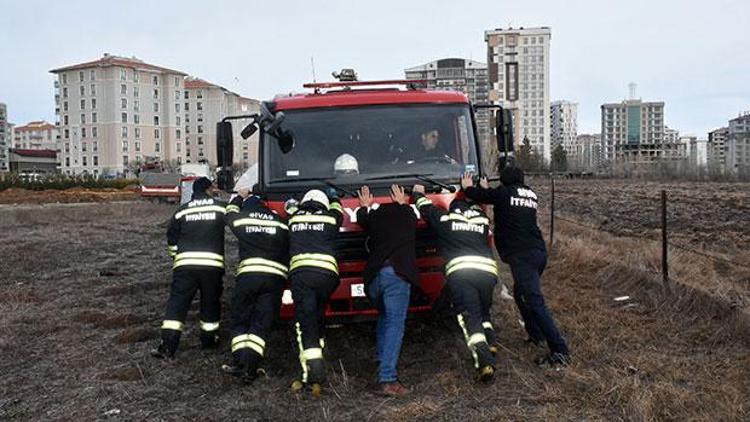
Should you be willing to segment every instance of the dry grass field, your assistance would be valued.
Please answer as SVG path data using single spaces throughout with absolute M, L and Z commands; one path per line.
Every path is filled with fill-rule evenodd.
M 415 391 L 409 398 L 385 398 L 375 393 L 374 328 L 369 322 L 328 329 L 329 386 L 321 399 L 289 392 L 289 385 L 298 368 L 289 326 L 280 322 L 270 341 L 267 377 L 247 386 L 220 373 L 219 367 L 229 357 L 226 333 L 220 351 L 202 351 L 198 346 L 195 306 L 177 360 L 170 362 L 154 360 L 147 353 L 155 343 L 170 280 L 170 263 L 166 254 L 164 232 L 173 207 L 145 202 L 0 206 L 0 352 L 0 420 L 88 420 L 92 419 L 155 420 L 305 419 L 322 420 L 573 420 L 747 420 L 750 416 L 750 327 L 746 297 L 748 273 L 736 268 L 722 268 L 682 251 L 673 251 L 670 262 L 675 282 L 664 287 L 658 274 L 660 245 L 640 238 L 652 234 L 654 226 L 635 234 L 591 216 L 603 214 L 613 221 L 625 200 L 623 190 L 640 195 L 641 190 L 624 182 L 561 181 L 556 203 L 568 218 L 601 228 L 595 231 L 559 220 L 544 286 L 548 302 L 572 348 L 575 363 L 563 372 L 537 368 L 531 360 L 543 351 L 526 345 L 512 300 L 503 300 L 498 288 L 493 315 L 501 337 L 497 376 L 493 385 L 476 385 L 469 376 L 470 359 L 452 319 L 408 321 L 399 375 Z M 674 215 L 720 228 L 729 218 L 738 223 L 714 237 L 700 228 L 676 228 L 675 238 L 701 248 L 711 248 L 739 260 L 747 244 L 748 189 L 739 185 L 725 197 L 719 192 L 706 204 L 690 192 L 717 192 L 700 185 L 703 189 L 684 188 L 686 205 Z M 721 282 L 723 270 L 725 282 L 741 294 L 732 302 L 727 286 L 701 290 L 694 286 Z M 236 243 L 227 235 L 227 252 L 230 267 L 236 264 Z M 225 323 L 234 279 L 225 276 Z M 621 215 L 638 216 L 636 208 L 622 208 Z M 731 210 L 711 218 L 708 208 Z M 538 187 L 544 204 L 547 195 L 541 183 Z M 617 303 L 613 298 L 626 295 L 631 299 Z M 510 286 L 507 270 L 500 279 Z M 601 209 L 594 198 L 609 205 Z

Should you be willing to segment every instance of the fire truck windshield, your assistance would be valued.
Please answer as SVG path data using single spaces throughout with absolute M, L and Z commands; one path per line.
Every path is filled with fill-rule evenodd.
M 449 104 L 433 105 L 381 105 L 285 111 L 285 118 L 280 129 L 292 132 L 295 147 L 286 154 L 282 152 L 275 138 L 267 134 L 263 135 L 263 182 L 273 190 L 309 185 L 303 179 L 323 178 L 345 185 L 360 185 L 375 180 L 379 183 L 391 183 L 389 176 L 407 173 L 428 174 L 434 180 L 457 181 L 462 171 L 478 171 L 477 147 L 468 104 Z

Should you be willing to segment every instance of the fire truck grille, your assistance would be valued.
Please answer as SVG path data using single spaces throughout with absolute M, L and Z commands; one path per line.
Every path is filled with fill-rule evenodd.
M 336 256 L 339 261 L 347 261 L 366 260 L 369 255 L 365 246 L 366 236 L 365 232 L 341 232 L 336 240 Z M 438 255 L 437 242 L 437 236 L 434 231 L 428 228 L 417 229 L 416 236 L 416 254 L 417 258 L 433 256 Z

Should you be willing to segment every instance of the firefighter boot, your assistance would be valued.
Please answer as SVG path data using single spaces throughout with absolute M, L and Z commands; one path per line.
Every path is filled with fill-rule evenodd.
M 216 348 L 219 344 L 219 336 L 217 332 L 213 331 L 205 331 L 201 330 L 200 336 L 201 348 L 204 349 L 211 349 Z
M 161 342 L 157 348 L 151 351 L 152 356 L 159 359 L 168 358 L 174 358 L 178 347 L 181 334 L 181 332 L 179 331 L 168 329 L 162 329 L 162 338 Z
M 475 351 L 477 359 L 478 367 L 477 379 L 480 381 L 487 382 L 491 381 L 494 375 L 495 369 L 495 358 L 487 343 L 482 342 L 478 344 L 477 343 Z
M 484 333 L 487 340 L 488 346 L 489 344 L 489 349 L 493 356 L 496 356 L 498 352 L 498 349 L 496 344 L 497 338 L 495 331 L 491 323 L 487 322 L 483 322 Z

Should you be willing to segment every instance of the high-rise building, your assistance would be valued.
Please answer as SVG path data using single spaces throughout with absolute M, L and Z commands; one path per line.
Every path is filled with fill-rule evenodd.
M 729 129 L 728 136 L 726 143 L 726 168 L 733 173 L 745 176 L 750 175 L 750 112 L 746 112 L 741 114 L 736 118 L 730 120 L 728 125 Z
M 664 130 L 664 141 L 668 143 L 678 143 L 680 138 L 680 135 L 679 130 L 670 128 L 669 127 L 665 125 Z
M 459 58 L 444 58 L 421 65 L 404 69 L 406 79 L 419 79 L 426 80 L 428 89 L 454 90 L 464 92 L 469 98 L 472 103 L 488 103 L 488 85 L 487 64 L 475 61 Z M 485 110 L 480 110 L 477 114 L 477 125 L 480 139 L 487 140 L 492 132 L 489 121 L 489 113 Z
M 561 100 L 563 101 L 555 101 L 551 103 L 550 111 L 551 117 L 551 146 L 553 150 L 558 144 L 562 144 L 566 151 L 570 153 L 570 149 L 576 140 L 577 134 L 577 103 Z
M 54 124 L 44 121 L 32 121 L 25 125 L 15 127 L 13 133 L 13 142 L 14 148 L 32 150 L 57 150 L 57 138 L 58 132 L 57 128 Z
M 126 58 L 106 54 L 101 58 L 94 61 L 67 66 L 51 70 L 57 77 L 55 98 L 60 140 L 59 160 L 62 172 L 66 174 L 117 175 L 130 174 L 140 163 L 152 160 L 167 161 L 177 158 L 177 141 L 181 124 L 177 110 L 182 101 L 186 73 L 146 63 L 136 58 Z
M 721 171 L 725 170 L 726 160 L 726 156 L 727 140 L 729 136 L 729 127 L 723 127 L 714 130 L 708 133 L 708 159 L 709 165 Z
M 569 147 L 566 147 L 568 165 L 570 169 L 580 171 L 595 171 L 601 166 L 601 138 L 600 134 L 578 134 Z
M 487 44 L 488 70 L 490 89 L 489 97 L 491 101 L 513 111 L 515 119 L 514 130 L 515 138 L 519 145 L 526 137 L 537 154 L 541 154 L 548 163 L 551 157 L 549 78 L 549 64 L 551 31 L 547 26 L 537 28 L 497 29 L 485 31 L 485 40 Z
M 197 78 L 186 78 L 184 85 L 184 137 L 180 134 L 176 151 L 178 161 L 182 163 L 200 162 L 204 160 L 211 164 L 217 164 L 216 131 L 216 123 L 226 116 L 235 115 L 252 114 L 259 111 L 259 101 L 243 97 L 220 86 Z M 245 141 L 240 135 L 243 125 L 239 123 L 233 124 L 234 154 L 234 162 L 242 168 L 246 168 L 257 162 L 258 132 Z M 179 113 L 179 106 L 176 106 Z
M 664 159 L 677 159 L 682 158 L 679 145 L 665 140 L 664 108 L 664 102 L 644 102 L 639 99 L 631 99 L 618 103 L 602 104 L 601 109 L 601 122 L 603 158 L 611 163 L 624 162 L 639 164 L 654 163 Z
M 11 128 L 9 122 L 8 123 L 7 107 L 4 103 L 0 103 L 0 172 L 6 172 L 10 170 L 10 166 L 9 162 L 10 156 L 10 149 L 12 141 L 11 134 Z
M 679 141 L 680 143 L 681 154 L 687 159 L 687 163 L 691 168 L 702 167 L 706 167 L 708 163 L 708 141 L 705 139 L 699 139 L 695 136 L 689 135 L 681 136 Z

